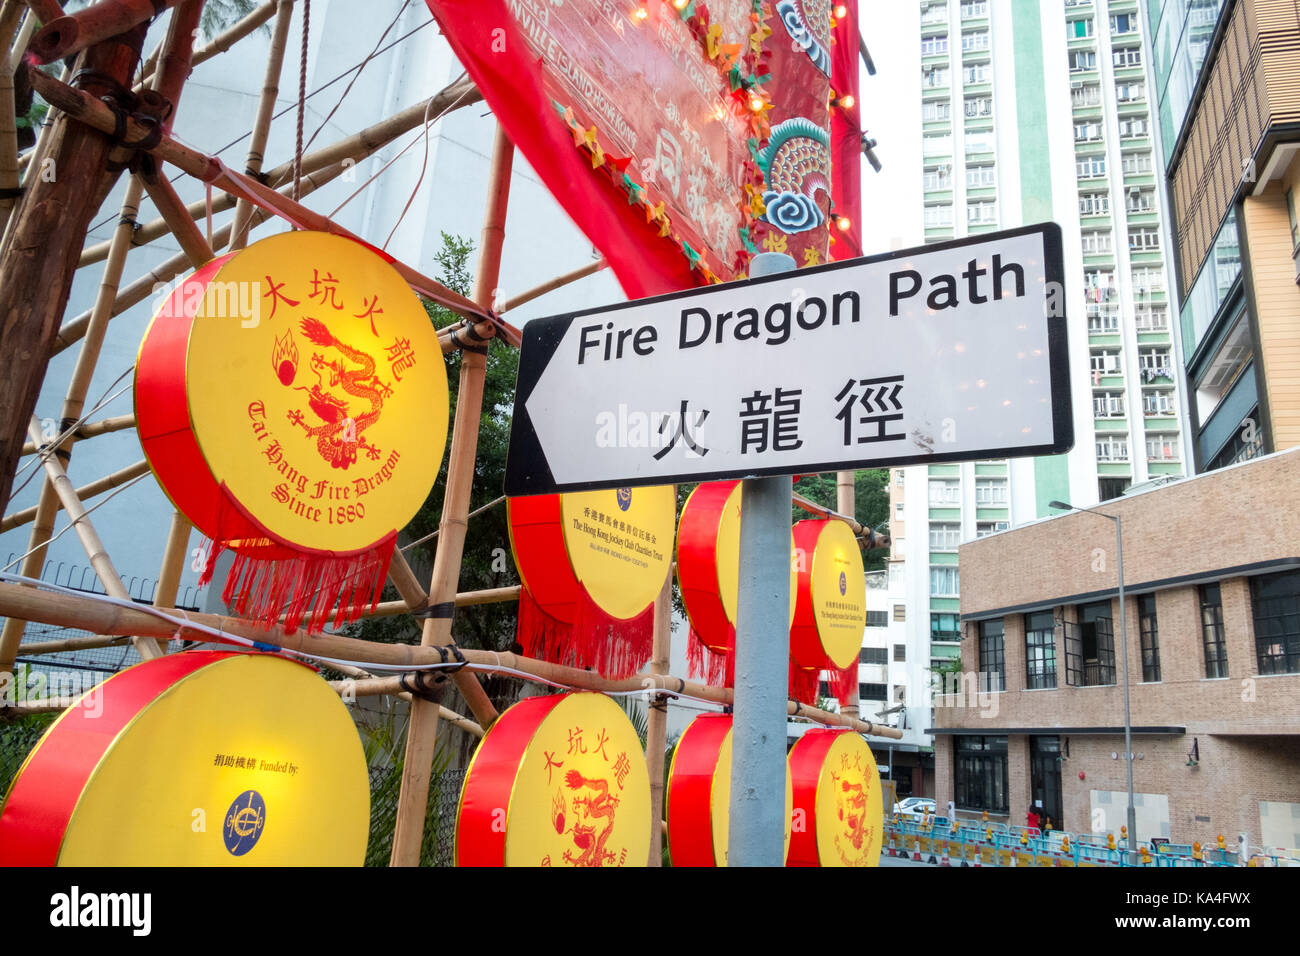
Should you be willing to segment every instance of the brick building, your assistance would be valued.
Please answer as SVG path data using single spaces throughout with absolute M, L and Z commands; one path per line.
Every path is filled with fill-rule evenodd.
M 1097 509 L 1122 520 L 1137 836 L 1187 843 L 1246 834 L 1251 846 L 1300 846 L 1300 507 L 1300 449 L 1267 456 L 1106 502 Z M 1074 511 L 961 545 L 962 682 L 934 699 L 937 801 L 1023 826 L 1030 806 L 1067 832 L 1118 832 L 1126 817 L 1121 636 L 1118 611 L 1114 523 L 1096 514 Z

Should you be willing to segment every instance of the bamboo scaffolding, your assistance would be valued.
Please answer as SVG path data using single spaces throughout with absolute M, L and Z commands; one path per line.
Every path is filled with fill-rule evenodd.
M 130 636 L 96 636 L 73 638 L 20 645 L 17 657 L 26 657 L 118 646 L 130 644 Z
M 57 18 L 44 25 L 28 47 L 37 64 L 44 65 L 72 55 L 99 43 L 124 33 L 156 16 L 164 9 L 175 5 L 179 0 L 101 0 L 75 13 Z
M 77 440 L 83 440 L 100 435 L 136 427 L 136 419 L 134 414 L 109 417 L 98 422 L 90 422 L 84 423 L 75 429 L 71 436 Z M 30 441 L 23 445 L 20 454 L 24 456 L 36 453 L 39 447 Z
M 197 269 L 213 259 L 213 251 L 194 219 L 187 214 L 184 206 L 171 183 L 162 175 L 143 176 L 146 190 L 171 230 L 189 260 L 190 265 Z
M 507 603 L 518 600 L 521 586 L 514 585 L 499 588 L 457 593 L 454 603 L 456 607 L 465 607 L 499 603 Z M 360 617 L 390 617 L 412 612 L 412 606 L 404 599 L 377 603 L 373 611 L 367 608 L 351 609 L 359 612 Z
M 481 420 L 486 354 L 468 350 L 462 357 L 439 537 L 429 590 L 430 600 L 435 609 L 455 595 L 460 573 Z M 412 702 L 390 862 L 394 866 L 418 866 L 425 820 L 432 757 L 436 740 L 438 713 L 428 702 L 418 698 Z M 488 196 L 474 286 L 475 301 L 482 306 L 487 306 L 498 283 L 514 148 L 498 124 L 491 162 Z M 457 674 L 457 686 L 480 723 L 488 727 L 497 716 L 476 677 Z M 452 644 L 451 615 L 425 618 L 421 642 L 425 646 Z
M 41 25 L 45 25 L 65 15 L 61 5 L 55 0 L 23 0 L 36 16 Z
M 498 308 L 499 312 L 506 313 L 550 292 L 601 271 L 609 266 L 607 261 L 603 258 L 556 277 L 508 300 Z
M 865 546 L 864 551 L 888 547 L 890 539 L 886 536 L 878 534 L 870 528 L 859 523 L 850 515 L 820 505 L 796 493 L 792 495 L 792 503 L 804 511 L 818 516 L 842 521 L 848 524 L 856 537 L 862 539 Z
M 142 460 L 76 488 L 76 494 L 81 501 L 86 501 L 123 484 L 149 471 L 148 461 Z M 34 521 L 41 509 L 39 504 L 5 516 L 0 522 L 0 534 Z M 56 495 L 54 496 L 54 513 L 63 508 Z M 39 536 L 33 534 L 28 547 L 33 548 L 40 542 L 35 539 Z M 48 541 L 48 533 L 42 537 Z M 40 558 L 43 565 L 43 549 Z M 24 569 L 24 574 L 29 573 Z
M 279 83 L 292 14 L 293 0 L 278 0 L 275 23 L 258 111 L 252 130 L 246 161 L 246 172 L 256 177 L 261 174 L 266 144 L 279 90 Z M 236 203 L 230 250 L 236 251 L 246 247 L 250 230 L 249 226 L 253 205 L 244 198 Z
M 120 290 L 110 309 L 111 319 L 154 294 L 162 287 L 190 269 L 190 259 L 184 252 L 172 257 Z M 56 355 L 82 338 L 88 328 L 90 313 L 84 313 L 74 319 L 65 321 L 57 333 L 51 355 Z M 342 173 L 344 168 L 339 164 L 303 179 L 302 193 L 303 197 L 321 187 Z M 222 249 L 231 236 L 233 224 L 227 224 L 214 234 L 212 244 L 213 251 Z M 253 216 L 253 227 L 268 219 L 272 213 L 259 209 Z
M 17 133 L 14 91 L 14 72 L 8 68 L 10 44 L 13 40 L 23 9 L 17 0 L 8 0 L 0 9 L 0 56 L 4 56 L 0 68 L 0 235 L 4 232 L 10 213 L 16 202 L 15 192 L 20 184 Z M 28 16 L 26 20 L 31 21 L 34 17 Z
M 650 784 L 651 804 L 651 836 L 648 865 L 652 867 L 662 867 L 664 799 L 664 766 L 666 743 L 667 700 L 657 695 L 649 703 L 645 754 Z M 671 643 L 672 579 L 670 575 L 655 602 L 653 641 L 649 672 L 660 677 L 668 674 Z
M 57 456 L 49 455 L 44 458 L 44 466 L 50 482 L 58 496 L 63 508 L 67 513 L 90 563 L 106 592 L 112 597 L 127 600 L 131 598 L 79 498 Z M 151 659 L 162 655 L 162 649 L 152 638 L 133 638 L 133 643 L 143 659 Z M 41 434 L 39 421 L 33 416 L 29 430 L 34 440 L 38 440 Z
M 182 512 L 176 509 L 173 513 L 154 594 L 153 605 L 159 608 L 174 608 L 187 549 L 192 524 Z
M 217 55 L 230 49 L 235 43 L 251 34 L 275 14 L 277 0 L 269 0 L 265 3 L 252 11 L 242 19 L 204 45 L 194 50 L 191 59 L 191 66 L 196 66 Z M 157 63 L 146 63 L 142 76 L 142 82 L 148 82 Z
M 442 657 L 433 646 L 376 643 L 334 634 L 274 633 L 228 616 L 177 610 L 164 619 L 133 603 L 122 605 L 107 602 L 101 597 L 56 593 L 0 581 L 0 614 L 62 627 L 81 629 L 104 635 L 134 634 L 165 638 L 187 635 L 189 640 L 212 641 L 212 635 L 187 625 L 211 628 L 231 636 L 274 644 L 276 648 L 310 656 L 316 655 L 365 663 L 415 669 L 443 663 Z M 623 679 L 606 678 L 598 673 L 528 658 L 513 653 L 462 649 L 467 671 L 489 673 L 508 669 L 540 682 L 574 689 L 608 693 L 658 692 L 689 697 L 725 706 L 732 703 L 732 689 L 703 684 L 670 675 L 642 674 Z M 830 726 L 846 726 L 869 736 L 900 740 L 903 731 L 790 701 L 788 714 Z M 358 697 L 402 692 L 397 676 L 356 681 L 355 692 Z

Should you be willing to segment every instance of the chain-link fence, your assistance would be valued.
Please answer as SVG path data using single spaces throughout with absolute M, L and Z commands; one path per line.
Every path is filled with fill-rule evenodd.
M 466 771 L 462 768 L 432 774 L 430 783 L 420 861 L 420 866 L 452 866 L 457 807 Z M 370 834 L 365 866 L 387 866 L 390 859 L 402 770 L 400 764 L 396 766 L 370 769 L 371 796 Z

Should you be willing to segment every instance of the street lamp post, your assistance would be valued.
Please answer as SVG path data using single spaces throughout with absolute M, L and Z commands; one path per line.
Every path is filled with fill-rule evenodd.
M 1136 860 L 1136 820 L 1133 775 L 1133 761 L 1127 641 L 1127 625 L 1123 568 L 1122 535 L 1122 521 L 1120 517 L 1054 500 L 1048 506 L 1058 509 L 1084 511 L 1115 521 L 1117 553 L 1117 571 L 1119 610 L 1121 622 L 1121 666 L 1124 706 L 1124 725 L 1125 755 L 1127 774 L 1127 843 L 1131 861 Z

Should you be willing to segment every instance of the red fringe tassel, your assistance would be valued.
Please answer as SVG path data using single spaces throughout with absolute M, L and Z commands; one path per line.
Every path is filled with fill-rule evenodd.
M 714 687 L 731 686 L 735 685 L 734 664 L 735 658 L 734 649 L 725 653 L 714 652 L 702 642 L 694 628 L 690 628 L 687 652 L 688 676 Z M 734 628 L 731 634 L 731 646 L 734 648 Z
M 789 696 L 793 699 L 814 706 L 817 702 L 820 680 L 820 669 L 806 670 L 799 668 L 791 661 L 789 679 Z
M 858 663 L 855 659 L 846 669 L 829 669 L 831 690 L 842 707 L 847 705 L 851 696 L 858 688 Z
M 524 586 L 520 595 L 517 631 L 517 639 L 526 655 L 568 666 L 594 670 L 608 678 L 624 678 L 637 673 L 650 659 L 653 649 L 653 604 L 636 617 L 624 620 L 611 617 L 592 600 L 585 590 L 581 588 L 575 622 L 571 625 L 546 614 Z

